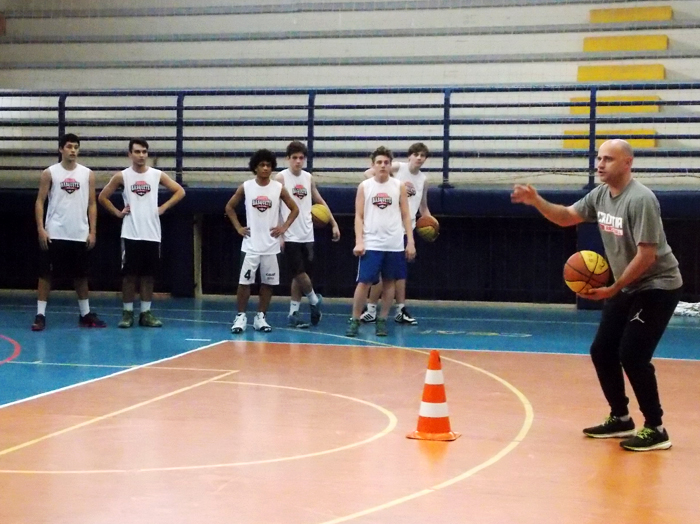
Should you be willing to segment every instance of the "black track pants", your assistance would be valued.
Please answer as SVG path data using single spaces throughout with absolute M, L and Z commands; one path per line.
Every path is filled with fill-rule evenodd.
M 611 414 L 615 416 L 627 415 L 629 399 L 626 395 L 623 371 L 627 375 L 645 419 L 645 424 L 653 427 L 661 425 L 663 412 L 661 407 L 654 367 L 651 362 L 654 352 L 679 301 L 681 288 L 674 290 L 663 290 L 655 289 L 629 293 L 620 292 L 605 303 L 599 328 L 590 349 L 592 360 L 604 394 L 611 408 Z

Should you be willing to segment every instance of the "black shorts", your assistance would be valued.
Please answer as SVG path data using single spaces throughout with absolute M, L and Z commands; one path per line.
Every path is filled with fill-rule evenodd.
M 292 278 L 302 273 L 310 274 L 313 268 L 314 256 L 314 242 L 305 243 L 291 242 L 285 242 L 284 253 L 285 263 Z
M 160 268 L 160 242 L 137 240 L 122 238 L 122 276 L 154 277 L 158 275 Z
M 89 257 L 90 252 L 87 248 L 87 242 L 82 241 L 62 240 L 51 240 L 48 251 L 41 250 L 39 260 L 39 275 L 43 278 L 84 278 L 88 277 Z

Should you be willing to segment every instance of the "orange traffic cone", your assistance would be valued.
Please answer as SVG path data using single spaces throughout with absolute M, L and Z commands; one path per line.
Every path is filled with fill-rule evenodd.
M 431 350 L 430 355 L 418 420 L 417 430 L 408 434 L 407 438 L 424 440 L 447 441 L 454 441 L 462 434 L 451 431 L 445 392 L 444 381 L 439 353 L 437 350 Z

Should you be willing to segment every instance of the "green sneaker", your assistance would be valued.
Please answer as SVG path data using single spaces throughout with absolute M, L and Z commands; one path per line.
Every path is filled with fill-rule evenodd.
M 134 311 L 123 310 L 122 317 L 121 321 L 117 324 L 119 328 L 129 328 L 133 326 L 134 322 Z
M 156 318 L 150 310 L 140 314 L 139 319 L 139 325 L 145 327 L 162 327 L 162 322 Z
M 359 331 L 360 323 L 359 319 L 355 319 L 353 318 L 350 322 L 346 331 L 346 336 L 351 337 L 355 337 L 357 336 Z
M 383 336 L 388 336 L 387 326 L 386 325 L 386 318 L 377 318 L 376 320 L 375 335 L 385 337 Z

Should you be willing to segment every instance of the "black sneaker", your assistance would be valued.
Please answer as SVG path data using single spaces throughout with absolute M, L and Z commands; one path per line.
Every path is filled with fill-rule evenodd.
M 650 428 L 645 426 L 632 438 L 620 442 L 620 446 L 626 450 L 635 451 L 643 451 L 662 450 L 669 449 L 672 445 L 666 430 L 660 431 L 654 428 Z
M 35 318 L 34 322 L 31 327 L 32 332 L 33 331 L 42 331 L 45 329 L 46 321 L 45 315 L 39 314 L 37 314 Z
M 295 311 L 294 313 L 288 315 L 288 326 L 292 328 L 305 329 L 309 328 L 309 324 L 301 319 L 299 313 Z
M 318 325 L 322 317 L 321 307 L 322 305 L 322 295 L 317 293 L 318 302 L 314 305 L 310 305 L 310 316 L 311 324 L 314 326 Z
M 610 415 L 602 424 L 597 426 L 586 428 L 582 431 L 586 436 L 594 438 L 613 438 L 630 437 L 635 435 L 635 426 L 633 421 L 631 418 L 625 422 L 618 417 Z
M 79 327 L 99 328 L 103 328 L 107 327 L 107 323 L 98 318 L 94 312 L 90 312 L 85 315 L 79 317 Z
M 418 321 L 414 318 L 413 318 L 404 306 L 396 315 L 394 319 L 398 323 L 413 325 L 417 325 Z

